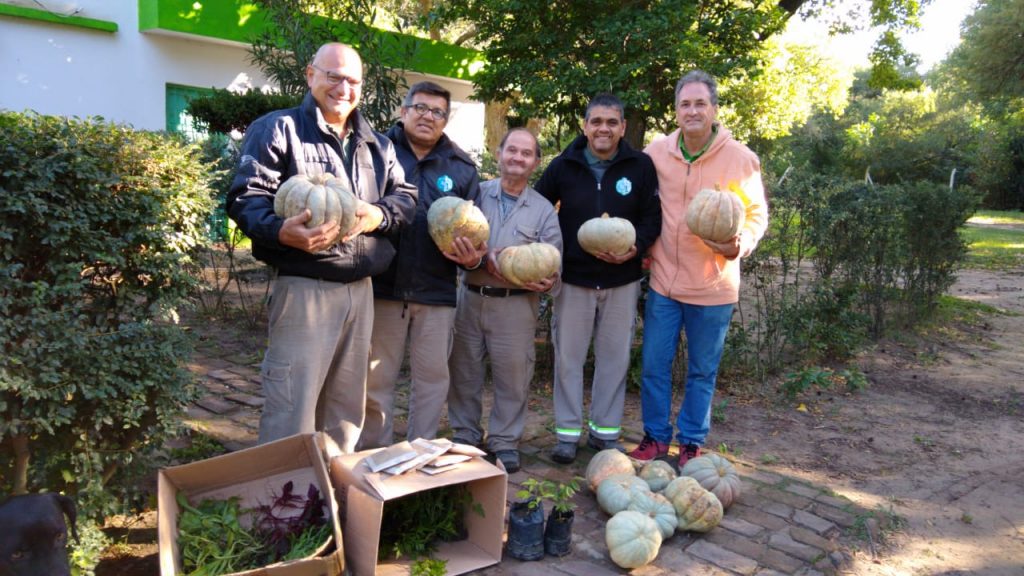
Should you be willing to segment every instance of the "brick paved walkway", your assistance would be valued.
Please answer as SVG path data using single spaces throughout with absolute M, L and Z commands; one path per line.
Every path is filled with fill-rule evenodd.
M 663 544 L 655 562 L 631 572 L 640 575 L 754 575 L 758 576 L 835 574 L 853 569 L 850 548 L 865 545 L 855 537 L 869 511 L 857 508 L 851 501 L 830 495 L 829 489 L 784 476 L 742 459 L 733 459 L 743 482 L 743 495 L 727 512 L 720 526 L 706 534 L 677 533 Z M 222 342 L 201 346 L 191 367 L 209 392 L 188 410 L 188 424 L 223 443 L 230 451 L 254 445 L 262 401 L 257 367 L 251 364 L 252 356 L 226 350 Z M 592 494 L 584 493 L 576 496 L 577 505 L 572 554 L 563 558 L 548 557 L 535 563 L 509 559 L 477 573 L 489 576 L 538 574 L 599 576 L 626 573 L 611 562 L 604 541 L 604 526 L 607 519 Z M 509 499 L 513 498 L 519 484 L 531 477 L 564 481 L 583 473 L 593 451 L 582 446 L 575 465 L 565 466 L 553 463 L 546 454 L 553 441 L 550 400 L 535 392 L 522 445 L 523 470 L 509 476 Z M 626 429 L 626 446 L 636 445 L 643 433 L 638 429 Z M 396 433 L 405 433 L 397 414 Z M 404 405 L 400 383 L 398 405 Z

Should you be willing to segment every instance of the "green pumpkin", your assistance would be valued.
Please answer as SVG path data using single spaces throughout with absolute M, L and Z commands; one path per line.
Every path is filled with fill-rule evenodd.
M 358 206 L 358 199 L 352 194 L 350 186 L 346 179 L 327 174 L 309 176 L 298 174 L 291 177 L 281 184 L 274 197 L 274 209 L 276 214 L 283 218 L 289 218 L 300 214 L 306 209 L 310 210 L 311 218 L 304 224 L 308 228 L 314 228 L 331 221 L 339 223 L 338 238 L 342 237 L 352 230 L 356 222 L 356 210 Z

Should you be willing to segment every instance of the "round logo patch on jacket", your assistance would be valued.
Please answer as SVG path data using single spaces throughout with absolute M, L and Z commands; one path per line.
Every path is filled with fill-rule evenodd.
M 449 176 L 445 174 L 439 177 L 436 182 L 437 188 L 442 192 L 446 193 L 451 191 L 454 187 L 454 183 L 453 179 Z
M 630 180 L 626 177 L 622 177 L 617 181 L 615 186 L 616 190 L 620 195 L 625 196 L 631 193 L 632 188 L 632 184 Z

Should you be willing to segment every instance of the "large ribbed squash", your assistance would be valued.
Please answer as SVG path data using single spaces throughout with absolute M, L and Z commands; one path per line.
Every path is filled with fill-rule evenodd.
M 718 190 L 704 189 L 699 192 L 689 205 L 686 216 L 686 222 L 691 232 L 701 238 L 715 242 L 726 242 L 739 233 L 745 218 L 745 213 L 743 203 L 739 196 L 732 192 Z
M 722 519 L 724 511 L 720 502 L 713 494 L 700 486 L 694 478 L 686 476 L 682 476 L 668 484 L 663 493 L 672 503 L 676 511 L 678 522 L 677 531 L 684 531 L 708 532 L 719 524 Z
M 618 513 L 606 523 L 606 544 L 613 562 L 622 568 L 631 569 L 646 565 L 655 559 L 660 549 L 662 538 L 660 531 L 655 521 L 647 515 L 639 512 L 626 510 Z
M 349 183 L 346 179 L 327 174 L 309 176 L 298 174 L 286 180 L 278 189 L 275 195 L 274 206 L 275 213 L 283 218 L 290 218 L 301 213 L 308 208 L 313 216 L 304 224 L 308 228 L 314 228 L 332 220 L 339 224 L 338 238 L 343 237 L 352 229 L 356 222 L 357 199 L 352 193 Z
M 428 232 L 435 243 L 442 252 L 449 253 L 454 252 L 453 244 L 456 237 L 465 237 L 470 239 L 475 247 L 479 247 L 489 239 L 489 225 L 482 211 L 471 202 L 454 196 L 445 196 L 434 201 L 427 212 Z
M 631 494 L 631 500 L 626 510 L 636 511 L 644 514 L 655 520 L 663 539 L 669 539 L 674 533 L 678 525 L 678 518 L 673 505 L 663 495 L 647 491 L 633 490 Z
M 498 267 L 501 274 L 508 281 L 518 286 L 542 280 L 551 276 L 559 270 L 561 259 L 561 254 L 555 246 L 545 243 L 538 242 L 529 244 L 505 247 L 498 256 Z
M 705 489 L 711 492 L 718 498 L 725 510 L 738 498 L 741 492 L 741 481 L 734 467 L 728 460 L 717 454 L 708 453 L 696 458 L 691 459 L 685 464 L 680 472 L 682 476 L 692 477 Z
M 636 243 L 636 233 L 633 224 L 627 219 L 610 216 L 605 212 L 601 217 L 587 220 L 579 229 L 577 233 L 577 238 L 581 247 L 587 252 L 593 255 L 599 253 L 606 252 L 616 255 L 621 255 L 627 253 Z
M 596 493 L 598 487 L 602 481 L 610 476 L 621 474 L 635 475 L 635 468 L 628 456 L 616 449 L 605 449 L 595 454 L 588 464 L 585 475 L 587 484 L 591 491 Z
M 650 492 L 648 484 L 632 473 L 625 473 L 610 476 L 601 481 L 596 492 L 597 499 L 599 506 L 606 514 L 613 515 L 627 508 L 632 500 L 634 490 L 639 490 L 643 492 Z

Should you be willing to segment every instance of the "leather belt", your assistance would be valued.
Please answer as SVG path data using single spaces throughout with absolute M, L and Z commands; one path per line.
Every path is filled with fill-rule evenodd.
M 479 294 L 485 297 L 505 297 L 517 295 L 527 294 L 531 291 L 525 289 L 511 288 L 504 288 L 485 286 L 481 286 L 467 283 L 466 286 L 469 291 Z

